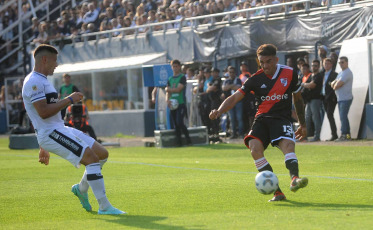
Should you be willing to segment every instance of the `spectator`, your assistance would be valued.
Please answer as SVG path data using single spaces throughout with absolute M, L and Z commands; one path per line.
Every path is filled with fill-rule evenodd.
M 34 39 L 37 37 L 38 37 L 39 31 L 38 26 L 39 28 L 39 21 L 37 17 L 33 17 L 32 20 L 32 24 L 31 28 Z
M 115 11 L 115 15 L 118 16 L 120 16 L 118 15 L 122 16 L 122 18 L 127 15 L 128 5 L 128 0 L 122 0 L 121 3 L 120 7 Z
M 71 21 L 67 12 L 66 11 L 62 11 L 61 14 L 62 20 L 61 25 L 63 26 L 61 32 L 60 30 L 61 35 L 66 36 L 70 36 L 72 34 L 72 30 L 75 26 L 75 24 Z
M 344 56 L 339 58 L 339 64 L 342 70 L 338 75 L 336 79 L 331 83 L 331 87 L 335 90 L 336 93 L 339 112 L 341 123 L 341 136 L 335 141 L 347 141 L 351 139 L 350 126 L 348 116 L 349 110 L 352 103 L 353 97 L 352 92 L 353 78 L 353 74 L 349 67 L 348 62 L 348 58 Z
M 328 49 L 325 45 L 321 45 L 323 46 L 319 46 L 318 50 L 318 54 L 320 59 L 320 62 L 323 63 L 323 60 L 327 57 Z M 324 71 L 323 66 L 321 71 Z
M 242 117 L 244 125 L 244 133 L 246 134 L 250 130 L 254 120 L 256 112 L 255 103 L 255 97 L 253 94 L 249 94 L 244 97 L 242 101 L 243 107 L 243 113 Z M 251 77 L 251 73 L 249 71 L 249 67 L 247 63 L 243 61 L 240 67 L 241 73 L 239 77 L 241 81 L 242 85 L 244 84 L 247 79 Z
M 307 127 L 312 127 L 312 122 L 314 125 L 313 138 L 309 141 L 313 142 L 320 141 L 320 135 L 322 122 L 321 118 L 320 109 L 322 107 L 321 94 L 321 89 L 323 85 L 323 76 L 319 73 L 320 68 L 320 64 L 319 60 L 314 60 L 312 63 L 312 72 L 311 76 L 307 80 L 307 81 L 302 83 L 302 87 L 304 88 L 302 95 L 306 95 L 307 100 L 306 107 L 306 121 Z M 310 129 L 308 129 L 307 132 L 310 131 L 309 135 L 312 133 Z
M 152 0 L 146 0 L 146 3 L 144 9 L 147 14 L 150 10 L 152 10 L 156 11 L 157 9 L 157 4 L 153 2 L 155 1 Z
M 229 116 L 231 124 L 232 130 L 232 134 L 230 138 L 235 139 L 239 137 L 243 137 L 244 131 L 244 125 L 242 117 L 243 112 L 242 108 L 243 106 L 242 101 L 236 104 L 230 111 L 229 109 Z M 242 84 L 241 80 L 236 76 L 235 68 L 233 66 L 229 66 L 228 68 L 228 72 L 229 76 L 223 83 L 222 89 L 225 95 L 225 98 L 227 98 L 233 94 L 234 94 L 237 89 L 241 88 Z
M 232 2 L 232 0 L 223 0 L 224 8 L 224 12 L 235 11 L 236 9 L 236 8 Z
M 299 81 L 302 81 L 303 77 L 303 74 L 301 70 L 303 65 L 305 64 L 305 60 L 302 58 L 298 58 L 297 61 L 298 77 Z
M 88 6 L 89 11 L 83 16 L 83 22 L 87 24 L 92 23 L 96 23 L 97 19 L 98 21 L 99 12 L 95 7 L 93 3 L 89 3 Z
M 48 30 L 47 25 L 45 21 L 41 21 L 43 22 L 40 22 L 39 27 L 39 33 L 37 37 L 33 40 L 33 43 L 37 44 L 35 45 L 44 44 L 48 42 L 48 32 L 47 32 Z
M 216 68 L 212 68 L 212 80 L 208 83 L 208 87 L 206 91 L 208 96 L 210 106 L 211 110 L 216 109 L 218 109 L 221 103 L 221 98 L 222 90 L 221 85 L 222 87 L 222 82 L 220 77 L 219 74 L 220 70 Z M 210 136 L 209 140 L 215 142 L 222 142 L 222 141 L 219 137 L 219 130 L 220 118 L 213 120 L 210 121 Z
M 336 79 L 337 75 L 337 74 L 332 68 L 333 66 L 332 61 L 330 58 L 326 58 L 325 60 L 324 58 L 324 65 L 325 72 L 321 73 L 324 75 L 323 80 L 323 86 L 321 92 L 323 99 L 323 104 L 329 121 L 332 137 L 326 141 L 333 141 L 337 139 L 338 138 L 336 125 L 334 117 L 334 112 L 337 102 L 337 100 L 335 92 L 331 87 L 331 82 L 332 82 Z
M 112 29 L 120 29 L 121 27 L 121 26 L 118 22 L 117 18 L 113 18 L 111 21 L 112 27 Z M 113 31 L 113 36 L 115 37 L 119 35 L 121 33 L 118 31 L 114 32 Z
M 61 98 L 65 98 L 74 92 L 79 92 L 79 90 L 76 86 L 71 83 L 71 77 L 69 74 L 65 73 L 64 73 L 62 77 L 63 83 L 59 91 L 59 99 Z M 65 118 L 66 110 L 66 108 L 65 108 L 61 110 L 61 115 L 63 120 Z
M 156 17 L 156 11 L 154 10 L 150 10 L 148 13 L 149 16 L 148 17 L 147 21 L 150 25 L 150 23 L 154 23 L 158 22 L 158 21 Z
M 186 72 L 186 76 L 187 80 L 193 80 L 194 78 L 194 70 L 193 69 L 189 67 Z
M 332 70 L 335 71 L 337 64 L 338 60 L 338 56 L 336 52 L 330 52 L 330 55 L 329 56 L 332 62 L 333 67 Z

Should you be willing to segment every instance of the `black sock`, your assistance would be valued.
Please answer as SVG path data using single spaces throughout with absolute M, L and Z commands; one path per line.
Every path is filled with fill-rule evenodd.
M 289 171 L 291 179 L 292 178 L 295 177 L 293 176 L 299 177 L 299 171 L 298 164 L 298 160 L 294 159 L 288 159 L 290 160 L 285 161 L 286 167 Z

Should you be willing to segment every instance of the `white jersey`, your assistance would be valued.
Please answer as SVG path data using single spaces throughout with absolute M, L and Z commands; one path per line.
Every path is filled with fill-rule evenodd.
M 25 77 L 23 85 L 22 94 L 23 100 L 27 113 L 30 118 L 38 136 L 46 134 L 49 135 L 53 130 L 64 126 L 64 122 L 61 117 L 61 113 L 58 113 L 46 119 L 42 119 L 32 104 L 40 100 L 46 99 L 48 104 L 55 103 L 59 101 L 58 94 L 56 90 L 47 79 L 47 77 L 40 73 L 34 71 Z

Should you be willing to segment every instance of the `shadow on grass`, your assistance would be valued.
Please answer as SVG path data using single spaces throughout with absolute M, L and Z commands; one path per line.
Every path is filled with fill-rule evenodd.
M 116 219 L 103 219 L 107 222 L 123 225 L 123 226 L 134 227 L 144 229 L 160 229 L 181 230 L 195 230 L 204 229 L 203 226 L 188 227 L 180 226 L 175 226 L 167 224 L 157 223 L 157 221 L 161 221 L 167 219 L 167 217 L 157 216 L 153 216 L 131 215 L 120 215 L 116 216 L 112 215 L 110 216 Z
M 287 200 L 277 203 L 276 202 L 276 206 L 288 206 L 288 207 L 292 206 L 302 208 L 308 208 L 312 207 L 313 208 L 327 208 L 328 210 L 332 209 L 336 210 L 347 209 L 353 209 L 351 208 L 360 209 L 367 209 L 372 210 L 373 206 L 373 205 L 357 204 L 353 204 L 333 203 L 319 203 L 305 202 L 301 202 L 289 200 Z

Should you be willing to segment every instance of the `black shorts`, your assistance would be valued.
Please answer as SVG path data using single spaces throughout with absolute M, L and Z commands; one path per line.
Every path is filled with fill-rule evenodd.
M 244 141 L 247 147 L 248 147 L 249 140 L 253 139 L 257 139 L 261 141 L 265 150 L 270 143 L 274 146 L 278 146 L 279 141 L 282 139 L 287 139 L 291 140 L 295 142 L 295 136 L 292 124 L 289 120 L 280 118 L 262 117 L 255 120 L 249 133 L 245 138 Z

